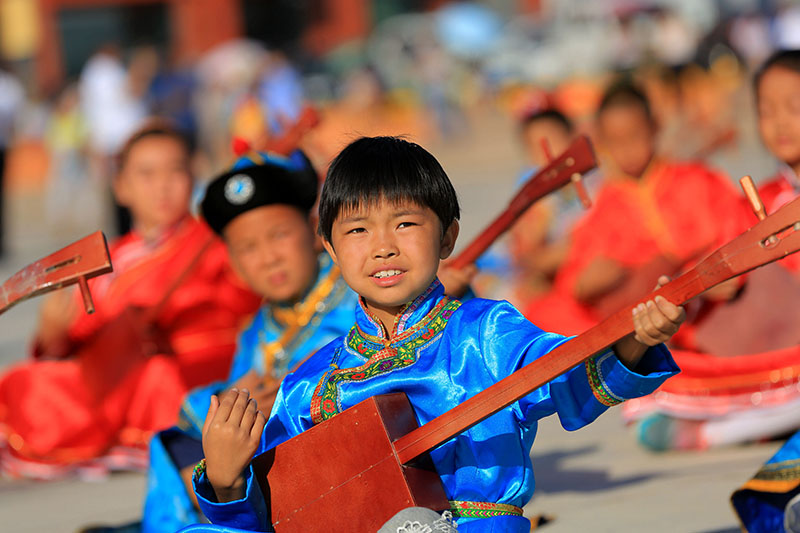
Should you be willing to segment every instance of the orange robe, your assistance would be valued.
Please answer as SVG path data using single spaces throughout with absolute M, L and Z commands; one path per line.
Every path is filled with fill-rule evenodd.
M 531 321 L 546 330 L 567 334 L 578 334 L 597 323 L 599 317 L 595 309 L 576 300 L 573 296 L 577 280 L 594 259 L 601 257 L 614 260 L 624 267 L 633 270 L 643 267 L 660 256 L 669 258 L 674 264 L 686 266 L 712 251 L 748 227 L 752 217 L 730 180 L 700 163 L 682 163 L 654 160 L 641 179 L 609 176 L 604 183 L 590 211 L 576 226 L 571 236 L 570 251 L 554 282 L 554 289 L 545 297 L 530 302 L 524 313 Z
M 155 242 L 145 242 L 135 231 L 121 238 L 109 248 L 115 272 L 89 281 L 97 309 L 93 315 L 79 314 L 68 329 L 64 358 L 55 360 L 36 360 L 17 364 L 0 377 L 0 466 L 10 474 L 53 477 L 70 465 L 86 464 L 119 446 L 144 449 L 152 433 L 175 424 L 182 397 L 191 388 L 227 376 L 239 326 L 259 306 L 259 299 L 238 281 L 230 268 L 224 244 L 202 223 L 189 216 Z M 140 334 L 143 315 L 148 317 L 157 335 Z

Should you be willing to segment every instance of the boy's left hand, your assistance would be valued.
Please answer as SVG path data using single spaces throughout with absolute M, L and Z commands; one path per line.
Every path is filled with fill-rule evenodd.
M 460 269 L 449 267 L 447 263 L 442 263 L 439 268 L 437 274 L 439 279 L 443 285 L 445 290 L 445 294 L 454 298 L 460 298 L 464 296 L 470 288 L 470 284 L 478 271 L 477 267 L 473 264 Z

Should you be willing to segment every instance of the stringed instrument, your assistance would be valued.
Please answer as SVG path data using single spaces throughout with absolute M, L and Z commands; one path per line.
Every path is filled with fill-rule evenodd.
M 562 154 L 553 160 L 545 167 L 531 176 L 513 198 L 505 210 L 494 220 L 467 246 L 457 256 L 448 266 L 457 269 L 463 268 L 473 263 L 539 199 L 564 186 L 573 183 L 585 207 L 591 204 L 582 182 L 582 174 L 596 167 L 597 163 L 589 138 L 583 134 L 573 141 Z
M 30 298 L 74 284 L 78 284 L 82 295 L 85 311 L 89 314 L 93 313 L 95 308 L 87 282 L 88 279 L 113 271 L 105 236 L 100 230 L 32 263 L 9 278 L 0 288 L 0 314 L 17 304 Z
M 400 510 L 414 505 L 441 511 L 450 507 L 441 482 L 430 460 L 428 452 L 612 345 L 633 331 L 632 310 L 636 303 L 622 309 L 579 336 L 563 344 L 459 405 L 420 427 L 406 394 L 397 393 L 371 397 L 253 459 L 254 471 L 267 505 L 272 525 L 278 533 L 326 531 L 375 531 Z M 715 285 L 800 250 L 800 199 L 795 199 L 701 261 L 692 269 L 640 300 L 644 302 L 660 295 L 678 306 Z M 334 460 L 322 464 L 314 459 L 322 451 Z

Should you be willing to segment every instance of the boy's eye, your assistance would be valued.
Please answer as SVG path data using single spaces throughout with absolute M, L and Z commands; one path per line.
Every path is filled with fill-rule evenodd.
M 353 228 L 347 231 L 346 234 L 351 234 L 362 233 L 366 231 L 365 229 L 361 227 L 356 227 L 358 228 Z
M 405 222 L 401 222 L 398 226 L 398 228 L 402 228 L 407 227 L 416 226 L 417 224 L 413 222 L 409 221 L 403 221 Z

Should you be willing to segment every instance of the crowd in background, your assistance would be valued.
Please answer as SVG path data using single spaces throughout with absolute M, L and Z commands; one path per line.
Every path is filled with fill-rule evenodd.
M 88 212 L 72 209 L 78 197 L 105 198 L 115 155 L 125 138 L 149 115 L 166 116 L 191 138 L 197 149 L 196 172 L 203 179 L 230 163 L 232 136 L 255 142 L 266 135 L 277 135 L 296 119 L 305 101 L 321 107 L 327 118 L 307 141 L 316 163 L 323 166 L 341 145 L 340 134 L 349 130 L 366 134 L 379 131 L 404 132 L 423 142 L 456 137 L 470 127 L 470 109 L 487 105 L 518 118 L 544 105 L 558 108 L 574 121 L 580 131 L 587 130 L 604 86 L 619 72 L 629 73 L 645 88 L 660 126 L 662 151 L 680 158 L 707 158 L 727 149 L 757 143 L 743 114 L 753 108 L 746 76 L 771 50 L 799 45 L 800 7 L 789 4 L 768 10 L 724 8 L 729 3 L 678 3 L 664 7 L 619 3 L 551 3 L 536 16 L 502 16 L 480 3 L 449 3 L 436 12 L 398 15 L 377 26 L 365 42 L 312 59 L 296 50 L 267 49 L 256 41 L 240 40 L 219 46 L 191 65 L 171 62 L 165 51 L 148 45 L 124 50 L 110 42 L 88 58 L 79 76 L 45 99 L 28 94 L 10 71 L 0 81 L 0 146 L 33 142 L 46 147 L 48 212 L 53 227 L 103 223 Z M 36 179 L 25 174 L 19 180 Z

